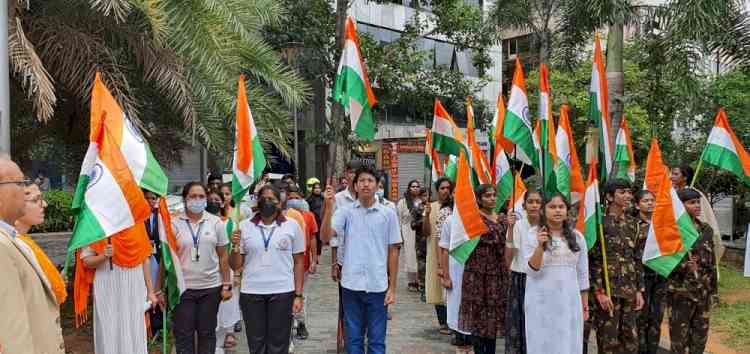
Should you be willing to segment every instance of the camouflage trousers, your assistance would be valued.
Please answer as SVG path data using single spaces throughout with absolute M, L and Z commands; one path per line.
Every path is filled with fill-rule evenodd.
M 645 305 L 638 318 L 638 335 L 640 343 L 640 354 L 654 354 L 658 353 L 661 334 L 661 325 L 663 318 L 664 310 L 664 306 L 669 305 L 666 303 L 667 287 L 666 280 L 657 274 L 647 274 L 645 277 L 645 288 L 644 297 Z
M 671 348 L 672 353 L 683 354 L 687 353 L 692 354 L 703 354 L 707 342 L 709 329 L 710 306 L 708 301 L 697 302 L 682 296 L 677 295 L 673 295 L 671 301 L 671 315 L 669 321 Z
M 612 297 L 614 308 L 611 317 L 609 312 L 602 309 L 598 303 L 594 306 L 593 317 L 593 327 L 596 331 L 597 345 L 599 354 L 638 354 L 639 346 L 637 331 L 637 323 L 638 313 L 635 309 L 635 301 L 616 297 Z

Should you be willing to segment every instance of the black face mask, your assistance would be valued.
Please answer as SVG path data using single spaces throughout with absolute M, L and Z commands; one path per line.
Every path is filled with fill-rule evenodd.
M 258 201 L 258 208 L 259 212 L 262 217 L 268 217 L 273 216 L 275 212 L 276 214 L 277 208 L 277 206 L 273 203 L 268 201 L 267 199 L 263 198 Z
M 205 210 L 210 213 L 218 216 L 221 210 L 221 205 L 220 203 L 212 202 L 208 202 Z

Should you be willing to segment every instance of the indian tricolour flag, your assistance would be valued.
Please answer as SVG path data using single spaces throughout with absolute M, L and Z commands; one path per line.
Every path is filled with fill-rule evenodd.
M 542 181 L 543 187 L 543 193 L 548 196 L 556 192 L 557 188 L 555 174 L 555 169 L 557 162 L 557 154 L 555 141 L 556 137 L 554 121 L 552 115 L 552 105 L 548 75 L 548 70 L 545 64 L 540 64 L 540 85 L 539 108 L 540 119 L 537 122 L 537 129 L 535 129 L 536 138 L 540 145 L 539 152 L 540 169 L 538 170 L 543 177 Z
M 561 108 L 558 128 L 556 136 L 557 160 L 558 161 L 555 172 L 556 176 L 557 189 L 572 203 L 578 202 L 583 194 L 585 189 L 584 181 L 581 172 L 581 168 L 576 149 L 568 114 L 569 107 L 564 104 Z
M 669 175 L 663 175 L 656 196 L 655 207 L 653 212 L 652 221 L 649 228 L 643 256 L 643 263 L 666 278 L 680 262 L 698 238 L 699 234 L 672 185 Z
M 526 218 L 527 214 L 524 208 L 524 201 L 527 188 L 520 174 L 516 174 L 514 180 L 514 185 L 511 197 L 508 201 L 508 210 L 514 211 L 519 219 L 522 218 Z
M 589 112 L 588 113 L 590 121 L 595 122 L 599 130 L 599 151 L 601 155 L 602 181 L 606 180 L 612 171 L 614 151 L 612 141 L 610 137 L 611 125 L 608 108 L 608 86 L 599 35 L 597 34 L 595 39 L 594 52 L 594 59 L 592 68 L 590 92 Z
M 461 151 L 459 157 L 454 198 L 455 202 L 451 225 L 450 255 L 454 257 L 459 263 L 464 264 L 477 246 L 480 236 L 488 231 L 487 227 L 481 217 L 472 185 L 468 162 L 465 153 Z
M 445 169 L 445 176 L 455 183 L 458 170 L 458 158 L 454 155 L 446 155 L 447 159 L 447 161 Z
M 167 195 L 168 179 L 138 129 L 128 117 L 117 102 L 101 79 L 101 75 L 97 72 L 94 82 L 91 99 L 91 132 L 101 129 L 100 125 L 106 120 L 108 129 L 115 143 L 120 149 L 137 183 L 140 187 L 161 195 Z
M 474 121 L 474 116 L 471 97 L 467 97 L 466 110 L 467 108 L 467 146 L 469 154 L 469 161 L 472 172 L 472 178 L 477 186 L 481 184 L 492 184 L 490 167 L 485 155 L 481 150 L 478 144 L 475 136 L 476 132 Z
M 596 243 L 598 231 L 598 225 L 601 221 L 600 198 L 596 168 L 596 163 L 592 163 L 589 167 L 588 175 L 585 192 L 583 198 L 580 203 L 576 228 L 585 238 L 588 250 L 590 250 Z
M 137 182 L 109 125 L 114 120 L 105 115 L 98 116 L 92 115 L 89 147 L 82 165 L 72 207 L 76 215 L 76 221 L 68 247 L 70 252 L 130 228 L 148 218 L 150 214 L 150 208 Z
M 168 303 L 170 306 L 170 312 L 179 303 L 181 295 L 187 290 L 178 254 L 178 246 L 176 238 L 172 228 L 171 219 L 165 198 L 160 198 L 159 209 L 158 215 L 160 243 L 161 241 L 162 261 L 164 267 L 166 279 Z
M 341 104 L 345 109 L 350 118 L 352 131 L 364 140 L 373 141 L 375 133 L 375 124 L 372 109 L 376 102 L 368 77 L 361 52 L 355 24 L 352 18 L 348 17 L 346 22 L 345 35 L 345 41 L 335 81 L 333 93 L 333 99 Z
M 244 76 L 240 76 L 238 84 L 235 126 L 235 146 L 233 160 L 232 197 L 235 204 L 235 210 L 239 211 L 240 202 L 247 192 L 251 184 L 261 176 L 266 166 L 266 160 L 263 152 L 263 148 L 259 139 L 247 98 L 245 89 Z
M 744 183 L 750 186 L 750 156 L 741 143 L 733 131 L 729 124 L 726 113 L 722 107 L 716 115 L 715 121 L 700 159 L 719 168 L 729 171 L 735 175 Z
M 538 144 L 534 135 L 529 113 L 529 107 L 525 84 L 523 69 L 519 58 L 516 58 L 516 65 L 503 130 L 503 134 L 508 140 L 517 145 L 515 153 L 515 158 L 537 169 L 539 165 L 539 159 L 537 151 Z
M 668 169 L 664 163 L 658 141 L 654 138 L 651 142 L 650 150 L 647 156 L 646 169 L 644 179 L 644 184 L 643 188 L 652 192 L 652 193 L 656 193 L 660 190 L 659 186 L 662 180 L 664 175 L 669 175 Z
M 441 163 L 438 157 L 436 152 L 433 148 L 432 143 L 432 135 L 430 129 L 426 128 L 425 131 L 425 168 L 431 171 L 431 179 L 433 182 L 443 175 L 442 169 L 440 165 Z
M 492 153 L 492 164 L 495 165 L 495 156 L 497 156 L 500 150 L 504 150 L 507 155 L 512 155 L 514 148 L 513 143 L 505 138 L 503 133 L 505 117 L 507 112 L 502 91 L 498 95 L 496 103 L 496 109 L 490 129 L 489 134 L 490 150 Z M 497 170 L 493 166 L 492 171 Z M 492 178 L 498 178 L 494 174 Z
M 458 156 L 460 152 L 466 149 L 463 135 L 455 122 L 443 106 L 439 99 L 435 99 L 432 129 L 432 139 L 433 147 L 436 151 L 447 154 Z
M 504 150 L 502 148 L 498 149 L 494 159 L 494 167 L 496 198 L 496 211 L 500 210 L 508 198 L 512 195 L 514 178 L 513 177 L 513 171 L 509 163 L 508 159 Z
M 637 166 L 634 157 L 631 136 L 631 132 L 627 123 L 626 116 L 623 115 L 620 125 L 616 140 L 615 154 L 614 159 L 616 165 L 615 172 L 616 177 L 630 180 L 631 182 L 635 182 L 635 173 Z

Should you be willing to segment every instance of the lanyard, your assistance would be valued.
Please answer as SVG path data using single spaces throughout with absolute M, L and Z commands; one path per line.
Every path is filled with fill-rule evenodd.
M 191 234 L 194 246 L 197 251 L 200 238 L 200 235 L 204 220 L 201 220 L 198 227 L 197 233 L 195 232 L 194 231 L 191 225 L 189 220 L 185 220 Z
M 265 228 L 261 226 L 258 226 L 260 229 L 264 246 L 265 251 L 268 252 L 269 247 L 271 239 L 276 229 L 276 226 L 272 227 L 269 235 L 267 237 L 266 235 Z

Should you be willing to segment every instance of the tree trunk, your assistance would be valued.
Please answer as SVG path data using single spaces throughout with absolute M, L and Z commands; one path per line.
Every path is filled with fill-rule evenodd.
M 539 56 L 540 64 L 543 63 L 548 64 L 549 53 L 550 51 L 550 34 L 548 30 L 544 30 L 539 36 L 540 41 L 539 52 Z
M 614 144 L 615 139 L 624 111 L 624 75 L 623 52 L 624 44 L 623 25 L 621 22 L 609 25 L 609 33 L 607 42 L 606 73 L 608 85 L 609 101 L 609 117 L 613 128 L 609 131 L 609 137 Z

